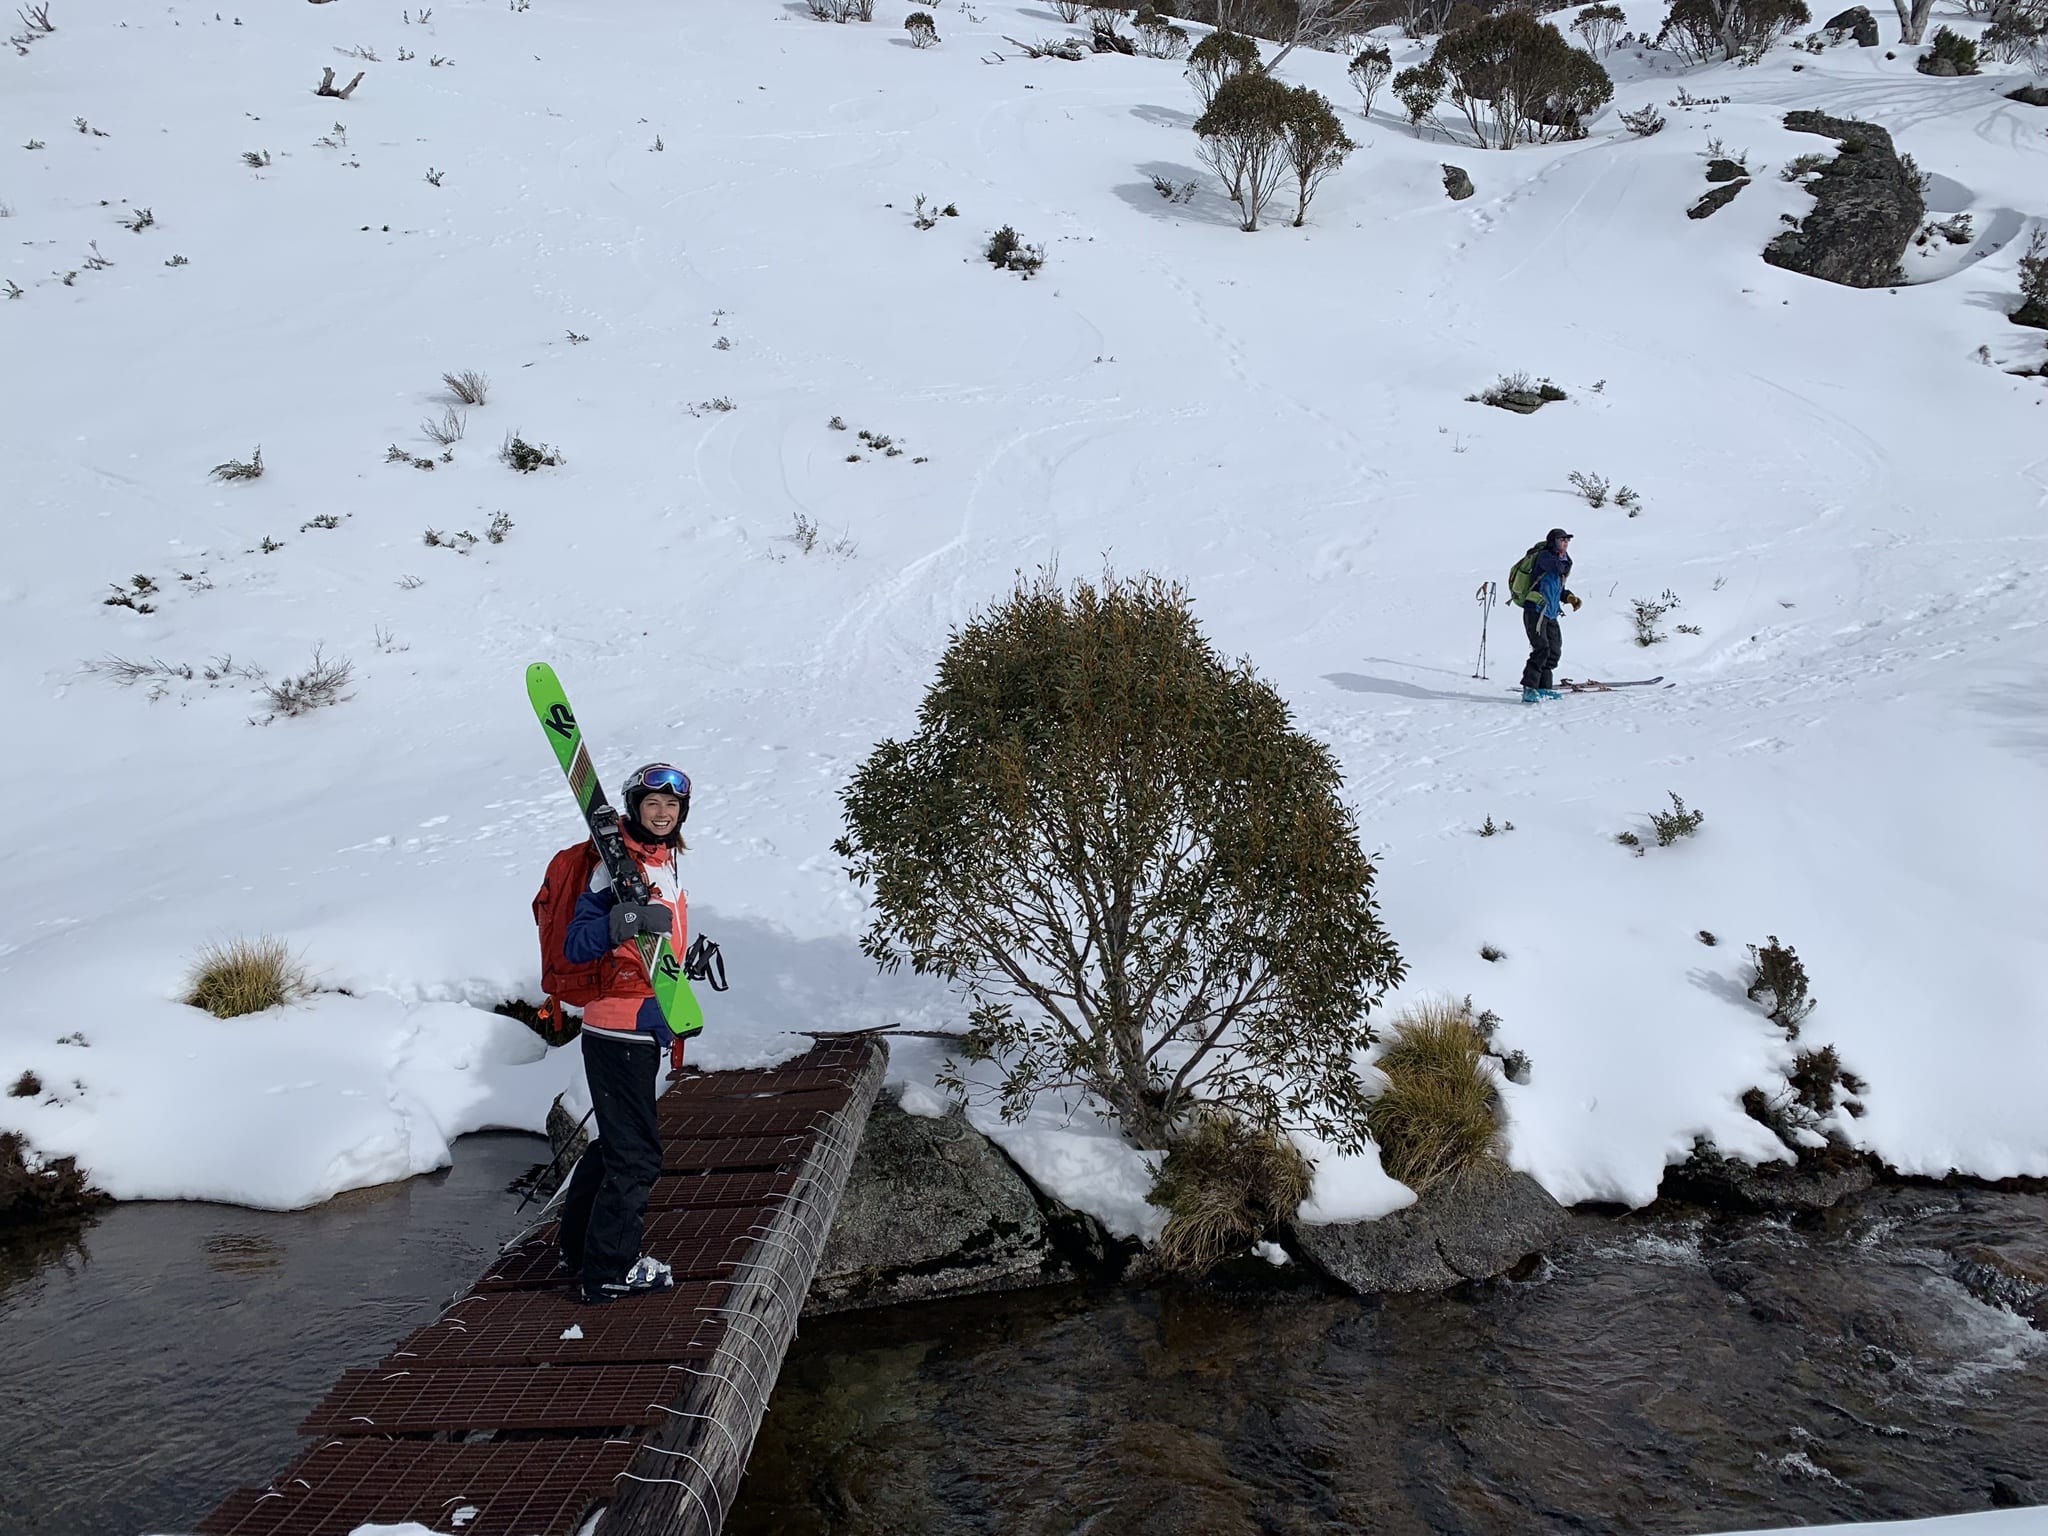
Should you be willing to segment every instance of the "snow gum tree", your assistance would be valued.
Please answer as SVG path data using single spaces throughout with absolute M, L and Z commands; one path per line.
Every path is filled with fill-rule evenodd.
M 1504 11 L 1443 35 L 1430 57 L 1451 83 L 1453 101 L 1460 107 L 1481 146 L 1507 150 L 1524 137 L 1537 140 L 1580 136 L 1582 119 L 1612 98 L 1612 79 L 1592 55 L 1567 43 L 1556 29 L 1525 14 Z
M 1930 18 L 1934 0 L 1893 0 L 1900 24 L 1900 42 L 1905 45 L 1916 46 L 1922 43 L 1927 23 Z
M 1263 211 L 1290 165 L 1284 135 L 1294 109 L 1290 88 L 1260 71 L 1237 74 L 1219 86 L 1207 109 L 1194 124 L 1201 158 L 1221 177 L 1241 213 L 1241 227 L 1248 232 L 1256 231 Z
M 1375 96 L 1392 74 L 1392 58 L 1390 50 L 1384 44 L 1368 43 L 1355 55 L 1346 72 L 1360 95 L 1364 114 L 1369 118 Z
M 911 738 L 880 742 L 843 794 L 846 832 L 835 847 L 875 904 L 862 949 L 885 970 L 903 965 L 953 982 L 970 1008 L 964 1056 L 1000 1066 L 1003 1114 L 1020 1119 L 1041 1093 L 1084 1091 L 1111 1108 L 1137 1146 L 1159 1149 L 1198 1102 L 1257 1126 L 1303 1128 L 1346 1148 L 1363 1144 L 1366 1102 L 1353 1057 L 1374 1039 L 1366 1014 L 1404 970 L 1374 906 L 1374 869 L 1361 849 L 1332 754 L 1293 726 L 1286 703 L 1243 662 L 1227 663 L 1201 634 L 1182 589 L 1150 577 L 1062 587 L 1044 574 L 953 633 Z
M 1288 91 L 1288 109 L 1282 121 L 1282 145 L 1297 181 L 1297 212 L 1293 223 L 1296 228 L 1304 223 L 1306 208 L 1315 190 L 1328 175 L 1340 167 L 1346 155 L 1354 148 L 1329 101 L 1309 86 L 1295 86 Z
M 1212 103 L 1218 89 L 1230 79 L 1259 69 L 1259 55 L 1256 43 L 1248 36 L 1219 29 L 1206 36 L 1191 49 L 1185 75 L 1194 86 L 1205 109 Z
M 1812 20 L 1804 0 L 1674 0 L 1658 38 L 1658 46 L 1669 46 L 1684 59 L 1697 63 L 1715 59 L 1757 61 L 1782 37 Z

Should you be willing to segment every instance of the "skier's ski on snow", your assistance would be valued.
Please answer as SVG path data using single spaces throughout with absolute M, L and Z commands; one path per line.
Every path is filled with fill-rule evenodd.
M 641 872 L 624 843 L 617 811 L 605 797 L 569 701 L 552 667 L 538 662 L 527 669 L 528 696 L 587 823 L 593 841 L 622 900 L 642 905 L 651 899 Z M 703 1030 L 704 1015 L 667 935 L 644 935 L 635 940 L 657 1002 L 671 1030 L 679 1037 L 689 1037 Z
M 1620 688 L 1652 686 L 1665 683 L 1662 675 L 1645 679 L 1612 681 L 1559 679 L 1558 690 L 1572 692 L 1607 691 Z

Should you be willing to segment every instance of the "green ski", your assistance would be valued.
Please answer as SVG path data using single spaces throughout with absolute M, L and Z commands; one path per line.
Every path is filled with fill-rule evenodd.
M 622 900 L 645 903 L 650 897 L 642 872 L 625 845 L 617 811 L 605 797 L 570 703 L 551 665 L 537 663 L 527 667 L 527 694 L 587 823 L 593 841 Z M 672 1032 L 681 1039 L 696 1035 L 704 1026 L 704 1015 L 667 935 L 641 936 L 636 943 L 657 1002 Z

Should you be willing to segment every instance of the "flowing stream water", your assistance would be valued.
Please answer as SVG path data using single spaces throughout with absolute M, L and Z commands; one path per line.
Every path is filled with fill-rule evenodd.
M 2048 1244 L 2048 1195 L 1892 1187 L 1809 1223 L 1664 1210 L 1622 1218 L 1582 1214 L 1536 1274 L 1440 1296 L 1366 1300 L 1267 1285 L 1045 1291 L 830 1317 L 807 1323 L 785 1368 L 727 1531 L 737 1536 L 1333 1533 L 1679 1532 L 1984 1509 L 1999 1495 L 2048 1502 L 2048 1338 L 1953 1282 L 1948 1251 L 1978 1243 Z M 179 1204 L 115 1206 L 71 1242 L 0 1250 L 0 1413 L 6 1425 L 0 1533 L 107 1536 L 184 1530 L 233 1486 L 266 1481 L 301 1449 L 295 1425 L 344 1367 L 372 1362 L 473 1278 L 517 1221 L 508 1185 L 546 1153 L 533 1137 L 479 1135 L 460 1142 L 453 1170 L 287 1215 Z

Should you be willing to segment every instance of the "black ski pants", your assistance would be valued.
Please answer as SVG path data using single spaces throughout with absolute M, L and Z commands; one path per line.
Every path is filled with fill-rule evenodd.
M 1557 619 L 1543 617 L 1542 603 L 1523 605 L 1525 630 L 1531 647 L 1529 658 L 1522 673 L 1521 686 L 1526 689 L 1550 689 L 1555 687 L 1554 671 L 1561 659 L 1562 644 L 1561 627 Z
M 595 1113 L 595 1135 L 571 1174 L 560 1217 L 558 1241 L 562 1256 L 571 1269 L 580 1272 L 586 1288 L 621 1280 L 642 1251 L 645 1211 L 663 1160 L 655 1099 L 662 1049 L 648 1038 L 614 1039 L 587 1027 L 580 1034 L 586 1077 Z

